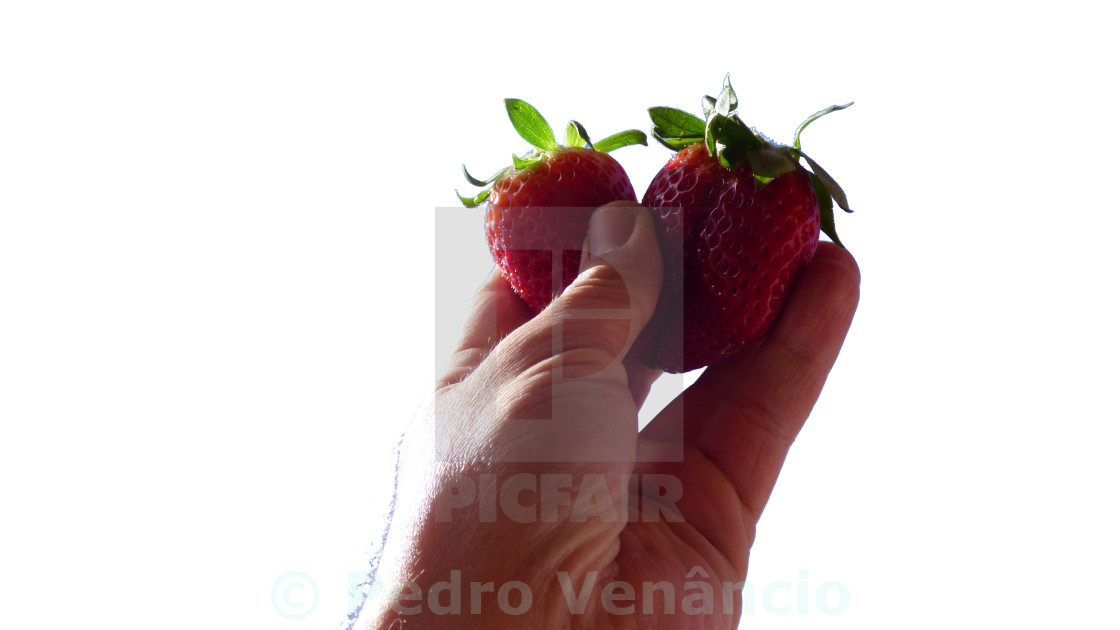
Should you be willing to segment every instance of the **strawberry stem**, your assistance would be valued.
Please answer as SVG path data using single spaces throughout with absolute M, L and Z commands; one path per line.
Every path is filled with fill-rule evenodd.
M 543 160 L 552 152 L 560 148 L 551 127 L 537 109 L 522 100 L 510 98 L 504 101 L 508 116 L 518 134 L 535 148 L 522 156 L 512 155 L 512 167 L 506 167 L 484 181 L 469 174 L 464 164 L 462 173 L 471 185 L 487 188 L 473 197 L 465 197 L 456 191 L 456 195 L 464 206 L 474 208 L 487 201 L 492 185 L 511 171 L 529 168 Z M 593 143 L 586 129 L 579 122 L 571 120 L 565 128 L 565 146 L 588 150 L 596 150 L 604 153 L 626 146 L 647 144 L 645 132 L 630 130 L 618 133 Z M 698 121 L 702 131 L 703 122 Z
M 847 212 L 851 212 L 844 192 L 837 182 L 824 169 L 801 150 L 800 135 L 812 122 L 832 112 L 845 109 L 853 104 L 835 105 L 816 112 L 803 122 L 796 131 L 792 147 L 772 141 L 744 123 L 736 112 L 738 100 L 728 74 L 724 80 L 722 89 L 717 97 L 705 96 L 702 100 L 704 120 L 681 110 L 668 107 L 653 107 L 648 110 L 653 123 L 652 134 L 657 141 L 671 150 L 679 151 L 699 142 L 704 142 L 709 154 L 730 170 L 745 161 L 749 162 L 755 177 L 756 188 L 761 188 L 783 174 L 802 168 L 800 161 L 804 157 L 810 168 L 810 174 L 817 197 L 823 232 L 839 245 L 835 227 L 833 201 Z

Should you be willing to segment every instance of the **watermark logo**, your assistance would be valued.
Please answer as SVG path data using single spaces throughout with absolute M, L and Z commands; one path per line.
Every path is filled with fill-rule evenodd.
M 456 475 L 446 485 L 446 500 L 438 503 L 436 513 L 437 522 L 452 522 L 459 511 L 462 517 L 477 517 L 479 522 L 496 522 L 499 515 L 516 523 L 565 522 L 680 522 L 684 520 L 676 506 L 684 494 L 683 482 L 674 475 L 648 473 L 614 475 L 609 480 L 605 474 L 589 473 L 577 476 L 569 473 L 541 474 L 519 473 L 502 477 L 495 474 L 485 473 L 476 476 Z
M 436 374 L 441 373 L 456 344 L 464 309 L 491 265 L 482 232 L 484 209 L 436 208 L 435 221 L 435 318 Z M 508 443 L 488 455 L 495 462 L 611 462 L 613 453 L 598 450 L 579 440 L 541 438 Z M 551 270 L 552 292 L 558 295 L 564 284 L 566 271 L 573 261 L 579 262 L 583 238 L 555 235 L 548 243 L 523 235 L 511 235 L 505 245 L 512 252 L 537 262 L 542 270 Z M 435 425 L 433 445 L 437 462 L 457 461 L 458 411 L 463 403 L 452 392 L 437 392 L 433 406 Z M 683 412 L 677 407 L 666 407 L 659 414 L 659 449 L 640 449 L 634 456 L 637 461 L 679 462 L 684 460 L 684 431 Z M 594 419 L 563 417 L 555 405 L 563 396 L 546 397 L 527 416 L 515 418 L 523 435 L 563 436 L 573 431 L 574 420 L 593 423 Z M 627 308 L 584 308 L 567 311 L 552 322 L 552 349 L 558 356 L 565 343 L 565 326 L 577 321 L 617 324 L 618 320 L 631 318 L 634 312 Z M 572 213 L 587 213 L 589 208 L 522 208 L 541 223 L 559 225 L 568 220 L 563 217 Z M 474 392 L 470 403 L 483 413 L 501 413 L 506 400 L 501 397 L 499 387 L 488 391 Z M 551 371 L 551 388 L 564 388 L 585 379 L 589 376 L 576 369 L 569 371 L 561 366 Z M 490 321 L 473 321 L 475 336 L 499 339 L 497 314 Z M 683 378 L 664 379 L 665 384 L 676 387 L 677 391 L 663 393 L 658 398 L 673 399 L 683 391 Z M 668 264 L 683 264 L 679 256 L 662 262 Z M 486 261 L 481 269 L 464 261 Z M 669 273 L 667 279 L 683 277 L 680 273 Z M 682 317 L 672 316 L 666 321 L 683 321 Z M 476 238 L 464 238 L 464 234 L 478 234 Z M 663 286 L 662 292 L 671 292 L 674 288 Z M 623 278 L 624 284 L 633 285 L 630 279 Z
M 319 602 L 319 592 L 317 583 L 309 574 L 299 571 L 291 571 L 278 577 L 272 585 L 271 594 L 271 600 L 274 610 L 284 618 L 292 620 L 299 620 L 304 619 L 311 615 L 317 607 Z
M 664 579 L 655 581 L 631 582 L 623 580 L 601 581 L 599 573 L 593 571 L 577 577 L 561 570 L 554 575 L 558 589 L 549 589 L 561 595 L 564 607 L 570 615 L 585 615 L 597 609 L 613 616 L 640 615 L 732 615 L 740 602 L 742 615 L 840 615 L 850 608 L 852 596 L 847 584 L 838 580 L 812 581 L 807 570 L 797 570 L 795 580 L 772 580 L 764 583 L 719 581 L 702 566 L 693 566 L 681 580 Z M 465 571 L 455 570 L 426 587 L 409 580 L 386 584 L 379 576 L 366 571 L 349 571 L 347 588 L 351 611 L 360 609 L 363 603 L 384 596 L 391 611 L 406 617 L 427 612 L 438 616 L 479 615 L 494 608 L 508 616 L 521 616 L 529 612 L 537 601 L 529 584 L 520 580 L 476 582 L 465 578 Z M 320 602 L 317 582 L 305 572 L 292 571 L 278 577 L 272 587 L 272 604 L 277 613 L 288 620 L 301 620 L 311 616 Z
M 612 616 L 641 615 L 731 615 L 735 613 L 737 601 L 741 603 L 741 614 L 806 615 L 813 613 L 836 615 L 847 611 L 852 596 L 846 584 L 833 580 L 814 584 L 808 580 L 808 571 L 798 570 L 796 582 L 778 580 L 759 585 L 748 581 L 719 581 L 700 565 L 691 568 L 682 580 L 663 580 L 634 583 L 623 580 L 602 581 L 597 571 L 588 572 L 578 579 L 563 570 L 554 575 L 568 614 L 583 615 L 598 609 Z M 410 580 L 388 585 L 389 607 L 401 616 L 411 616 L 426 612 L 439 616 L 480 615 L 485 610 L 497 610 L 506 615 L 519 616 L 526 614 L 534 605 L 534 592 L 526 582 L 514 580 L 501 583 L 464 580 L 462 570 L 451 570 L 445 579 L 434 582 L 427 588 Z
M 846 611 L 850 605 L 851 595 L 848 586 L 843 582 L 831 580 L 814 585 L 809 579 L 809 572 L 805 570 L 798 570 L 796 583 L 778 580 L 766 583 L 760 588 L 748 581 L 743 585 L 743 614 L 755 614 L 759 605 L 764 612 L 775 615 L 784 615 L 795 614 L 804 615 L 817 612 L 829 615 L 837 615 Z

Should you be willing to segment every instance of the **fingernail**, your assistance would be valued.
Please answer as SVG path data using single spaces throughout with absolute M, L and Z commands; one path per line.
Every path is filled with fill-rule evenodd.
M 635 225 L 635 214 L 631 208 L 623 207 L 608 206 L 599 209 L 592 215 L 589 227 L 589 243 L 590 253 L 593 257 L 601 256 L 622 246 L 629 240 Z

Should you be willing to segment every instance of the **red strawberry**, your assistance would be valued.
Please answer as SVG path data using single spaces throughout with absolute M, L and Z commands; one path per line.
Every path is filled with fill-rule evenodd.
M 522 157 L 513 156 L 513 164 L 486 180 L 477 180 L 464 170 L 465 177 L 474 185 L 488 188 L 473 198 L 459 197 L 465 206 L 475 207 L 486 201 L 485 235 L 493 258 L 513 289 L 538 313 L 577 276 L 583 243 L 591 214 L 598 207 L 615 200 L 637 200 L 626 171 L 606 152 L 632 144 L 646 144 L 646 134 L 636 130 L 621 132 L 595 143 L 591 142 L 585 129 L 576 121 L 569 122 L 564 145 L 558 144 L 551 128 L 538 111 L 526 102 L 515 99 L 505 99 L 507 112 L 517 132 L 536 149 Z
M 832 199 L 849 212 L 843 191 L 821 167 L 801 151 L 800 134 L 812 120 L 850 105 L 834 106 L 813 115 L 798 128 L 792 147 L 775 144 L 744 124 L 736 113 L 737 98 L 728 79 L 718 99 L 704 97 L 705 120 L 671 107 L 650 108 L 654 138 L 677 153 L 653 179 L 642 201 L 651 208 L 657 223 L 665 266 L 662 295 L 650 325 L 643 331 L 633 350 L 648 365 L 671 372 L 688 371 L 712 364 L 764 336 L 776 320 L 799 271 L 814 256 L 820 230 L 839 244 L 834 225 Z M 804 157 L 812 172 L 800 165 Z

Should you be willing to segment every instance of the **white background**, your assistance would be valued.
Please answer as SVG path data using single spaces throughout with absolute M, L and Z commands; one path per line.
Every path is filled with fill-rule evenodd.
M 1115 21 L 1098 2 L 859 2 L 615 4 L 286 2 L 5 2 L 0 12 L 0 627 L 330 628 L 345 616 L 350 572 L 363 570 L 363 547 L 379 534 L 390 446 L 423 399 L 434 372 L 436 326 L 456 321 L 461 307 L 434 314 L 435 208 L 455 206 L 462 162 L 486 176 L 527 148 L 508 124 L 500 99 L 514 95 L 535 104 L 558 129 L 575 117 L 597 138 L 631 127 L 647 129 L 646 106 L 670 105 L 694 111 L 730 71 L 746 121 L 784 142 L 808 113 L 834 103 L 857 103 L 814 124 L 803 138 L 807 150 L 843 184 L 857 213 L 839 217 L 839 231 L 864 271 L 862 304 L 840 361 L 789 461 L 759 530 L 749 579 L 758 585 L 790 583 L 767 608 L 760 599 L 745 628 L 1101 626 L 1115 622 L 1118 581 L 1116 354 L 1116 215 Z M 616 152 L 640 193 L 669 154 L 653 145 Z M 307 617 L 289 621 L 276 608 L 272 587 L 289 572 L 306 573 L 320 594 L 312 609 L 310 581 L 287 593 Z M 812 598 L 827 581 L 843 583 L 851 603 L 840 615 L 825 615 Z M 481 281 L 488 266 L 480 228 L 457 253 Z

